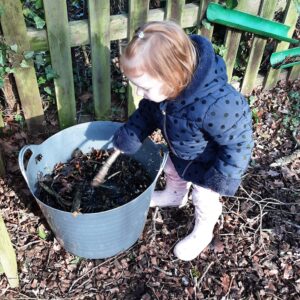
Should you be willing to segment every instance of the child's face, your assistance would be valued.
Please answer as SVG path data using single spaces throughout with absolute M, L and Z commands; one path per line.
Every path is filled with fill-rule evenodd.
M 155 102 L 161 102 L 168 98 L 168 97 L 161 92 L 163 84 L 161 81 L 153 78 L 146 73 L 142 75 L 137 77 L 131 77 L 127 76 L 131 83 L 136 86 L 136 91 L 137 95 Z

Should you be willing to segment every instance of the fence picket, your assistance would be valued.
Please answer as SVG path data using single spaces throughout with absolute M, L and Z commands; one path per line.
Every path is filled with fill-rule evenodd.
M 111 63 L 110 54 L 110 0 L 101 1 L 95 0 L 89 0 L 88 5 L 89 9 L 90 34 L 92 58 L 92 75 L 93 95 L 95 118 L 99 120 L 109 119 L 111 108 L 111 77 L 110 61 Z
M 54 81 L 60 128 L 62 129 L 70 126 L 76 124 L 76 111 L 74 87 L 70 42 L 66 1 L 54 0 L 44 0 L 44 5 L 47 28 L 47 35 L 49 46 L 52 66 L 58 76 Z
M 129 20 L 128 29 L 128 38 L 130 41 L 133 36 L 136 29 L 147 21 L 149 8 L 149 0 L 130 0 L 129 3 L 129 11 L 128 22 Z M 138 104 L 141 99 L 141 97 L 137 96 L 135 92 L 135 90 L 131 83 L 129 83 L 128 86 L 128 115 L 132 114 L 138 106 Z
M 165 19 L 168 20 L 176 21 L 177 23 L 181 25 L 182 23 L 182 15 L 183 9 L 185 5 L 185 0 L 178 0 L 170 1 L 172 0 L 167 0 L 167 2 L 165 12 Z
M 291 70 L 291 71 L 288 77 L 288 80 L 293 81 L 300 77 L 300 65 L 295 65 Z
M 230 82 L 231 80 L 235 62 L 238 50 L 240 43 L 242 32 L 232 29 L 227 29 L 226 33 L 225 42 L 226 53 L 224 57 L 226 63 L 227 69 L 228 81 Z M 237 10 L 252 14 L 257 14 L 259 8 L 260 2 L 260 0 L 257 0 L 251 1 L 251 5 L 249 5 L 249 1 L 245 0 L 241 0 L 236 8 L 236 10 Z
M 260 38 L 255 36 L 253 41 L 249 58 L 245 74 L 242 85 L 241 91 L 243 94 L 247 94 L 251 92 L 255 86 L 255 83 L 261 63 L 265 47 L 267 40 L 264 38 Z M 275 11 L 276 5 L 277 0 L 270 0 L 268 1 L 264 0 L 262 4 L 260 16 L 267 19 L 273 19 Z
M 33 65 L 32 60 L 27 60 L 28 67 L 26 68 L 16 67 L 14 75 L 15 78 L 19 96 L 21 102 L 24 115 L 29 131 L 36 132 L 42 131 L 43 126 L 44 116 L 41 99 L 38 87 L 36 75 Z M 23 55 L 23 52 L 29 50 L 30 47 L 26 32 L 26 28 L 25 21 L 23 16 L 21 2 L 13 0 L 0 0 L 0 5 L 3 9 L 4 12 L 1 16 L 1 23 L 4 36 L 7 44 L 12 45 L 16 44 L 18 47 L 17 55 Z
M 212 38 L 214 27 L 213 23 L 210 23 L 210 28 L 206 28 L 202 23 L 202 22 L 205 18 L 205 16 L 208 4 L 211 2 L 219 2 L 216 0 L 212 0 L 214 1 L 208 0 L 201 0 L 199 5 L 198 20 L 200 29 L 198 30 L 198 34 L 207 37 L 210 41 Z
M 284 24 L 291 26 L 287 36 L 291 37 L 294 31 L 297 21 L 298 15 L 297 10 L 295 4 L 293 0 L 289 0 L 287 3 L 287 6 L 285 15 L 284 20 Z M 269 71 L 264 82 L 264 89 L 266 90 L 270 89 L 276 85 L 280 74 L 281 69 L 275 69 L 271 67 L 270 67 Z M 287 42 L 279 42 L 274 52 L 282 51 L 288 49 L 290 44 Z

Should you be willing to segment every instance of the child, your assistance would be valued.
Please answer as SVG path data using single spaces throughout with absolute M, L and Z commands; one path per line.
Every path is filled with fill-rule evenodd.
M 200 253 L 212 240 L 214 227 L 222 211 L 222 206 L 219 200 L 220 195 L 233 196 L 238 188 L 243 174 L 249 162 L 253 145 L 252 135 L 251 112 L 245 99 L 227 82 L 226 67 L 223 59 L 214 53 L 212 45 L 206 38 L 196 35 L 187 36 L 180 26 L 170 20 L 161 22 L 150 22 L 139 28 L 135 35 L 126 48 L 120 59 L 121 67 L 124 73 L 136 88 L 137 94 L 143 97 L 138 108 L 130 117 L 127 123 L 116 132 L 113 139 L 114 147 L 128 154 L 136 152 L 145 138 L 153 132 L 156 128 L 160 128 L 169 148 L 169 158 L 164 169 L 166 176 L 166 188 L 162 191 L 155 191 L 151 201 L 150 207 L 183 206 L 187 201 L 189 189 L 192 183 L 192 200 L 195 207 L 195 223 L 193 231 L 175 246 L 174 253 L 181 260 L 189 261 L 197 257 Z

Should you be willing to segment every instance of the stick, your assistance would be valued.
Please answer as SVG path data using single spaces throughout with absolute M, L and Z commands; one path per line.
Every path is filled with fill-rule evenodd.
M 114 150 L 114 151 L 112 154 L 103 165 L 100 169 L 98 173 L 94 178 L 91 184 L 93 187 L 97 187 L 98 186 L 102 183 L 104 182 L 105 177 L 107 174 L 110 168 L 117 158 L 121 153 L 121 151 L 119 150 Z
M 40 186 L 47 192 L 51 195 L 55 197 L 59 203 L 60 205 L 65 206 L 70 206 L 68 207 L 72 206 L 72 202 L 68 201 L 64 199 L 56 192 L 50 188 L 45 184 L 41 181 L 39 181 Z

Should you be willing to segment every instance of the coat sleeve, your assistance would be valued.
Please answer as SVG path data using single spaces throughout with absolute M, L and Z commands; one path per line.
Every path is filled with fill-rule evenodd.
M 138 109 L 131 115 L 126 123 L 115 132 L 113 139 L 113 143 L 114 147 L 118 149 L 127 154 L 132 154 L 136 152 L 141 146 L 145 138 L 149 135 L 156 129 L 156 125 L 153 117 L 155 110 L 154 103 L 148 100 L 144 99 L 140 101 Z
M 217 145 L 218 149 L 217 156 L 213 165 L 207 171 L 204 176 L 204 187 L 212 189 L 222 195 L 233 196 L 237 190 L 241 182 L 241 178 L 249 163 L 253 146 L 252 129 L 252 122 L 251 111 L 244 97 L 237 93 L 232 93 L 228 96 L 220 99 L 210 106 L 205 115 L 203 122 L 203 129 Z

